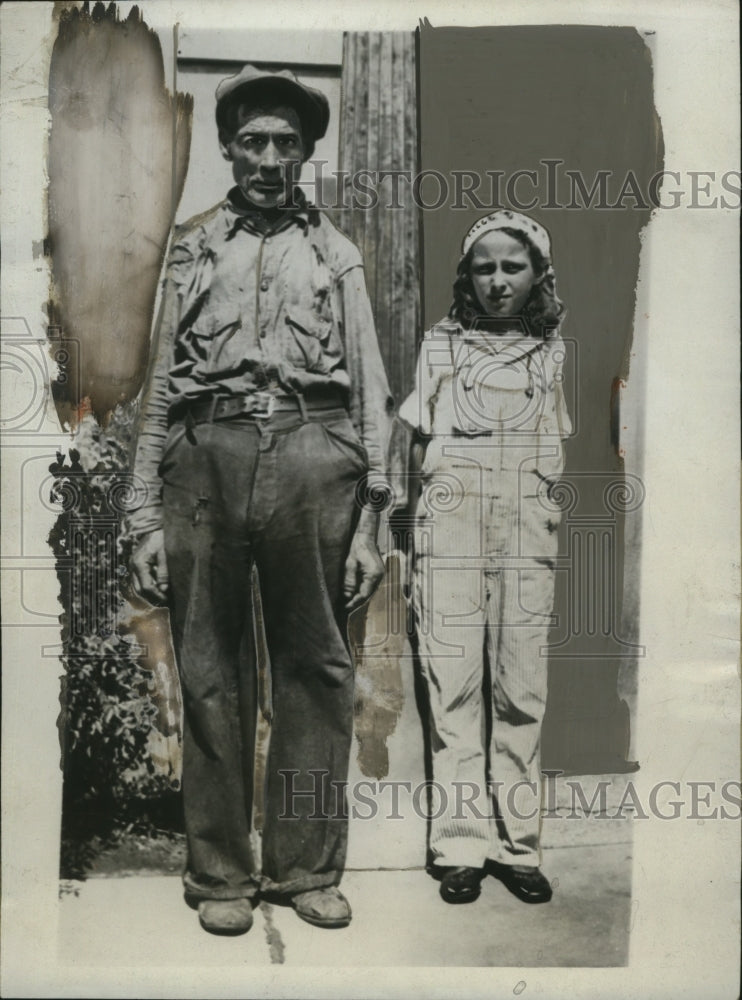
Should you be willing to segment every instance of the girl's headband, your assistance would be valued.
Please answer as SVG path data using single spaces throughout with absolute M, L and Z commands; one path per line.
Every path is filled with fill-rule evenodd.
M 489 232 L 505 229 L 512 229 L 521 233 L 533 244 L 537 247 L 547 265 L 551 263 L 551 246 L 549 234 L 545 228 L 528 217 L 520 213 L 502 209 L 495 212 L 476 221 L 465 235 L 462 246 L 462 255 L 466 255 L 476 241 Z

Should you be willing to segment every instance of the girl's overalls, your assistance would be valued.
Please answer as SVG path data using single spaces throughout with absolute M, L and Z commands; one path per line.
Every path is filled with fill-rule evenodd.
M 401 408 L 401 417 L 431 436 L 423 467 L 423 485 L 417 508 L 412 596 L 417 624 L 419 651 L 431 706 L 433 778 L 440 787 L 433 792 L 430 848 L 437 865 L 483 867 L 486 858 L 508 864 L 538 865 L 540 793 L 539 744 L 547 691 L 547 636 L 552 617 L 559 509 L 548 491 L 563 469 L 561 438 L 571 432 L 561 386 L 562 341 L 476 333 L 445 323 L 429 333 L 422 345 L 417 389 Z

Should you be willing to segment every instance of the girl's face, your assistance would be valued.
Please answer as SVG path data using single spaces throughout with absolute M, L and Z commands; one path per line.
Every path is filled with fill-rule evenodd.
M 530 295 L 532 288 L 541 281 L 542 276 L 536 276 L 528 250 L 516 239 L 503 231 L 493 231 L 482 236 L 473 247 L 470 273 L 473 287 L 478 303 L 487 316 L 502 318 L 512 317 L 520 315 Z

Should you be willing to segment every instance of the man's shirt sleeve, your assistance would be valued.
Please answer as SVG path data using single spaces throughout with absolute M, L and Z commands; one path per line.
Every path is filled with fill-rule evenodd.
M 142 399 L 134 468 L 137 485 L 144 493 L 142 505 L 127 517 L 127 528 L 131 534 L 140 535 L 162 527 L 162 485 L 159 470 L 168 430 L 168 406 L 169 402 L 168 375 L 171 363 L 174 338 L 179 321 L 183 287 L 193 263 L 193 255 L 184 244 L 176 244 L 172 249 L 169 257 L 160 310 L 153 336 L 152 348 L 154 355 Z
M 351 385 L 350 412 L 351 418 L 368 453 L 369 467 L 369 488 L 385 487 L 387 483 L 388 450 L 394 415 L 394 405 L 379 347 L 372 310 L 366 287 L 363 268 L 360 262 L 344 271 L 337 280 L 338 295 L 347 367 Z

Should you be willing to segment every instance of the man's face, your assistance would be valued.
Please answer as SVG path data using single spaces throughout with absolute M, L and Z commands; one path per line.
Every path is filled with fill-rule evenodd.
M 295 110 L 287 105 L 266 109 L 252 109 L 243 105 L 239 109 L 238 128 L 228 143 L 220 142 L 220 147 L 225 158 L 231 161 L 235 181 L 250 202 L 262 209 L 275 208 L 287 200 L 295 169 L 304 161 L 304 146 L 299 118 Z

